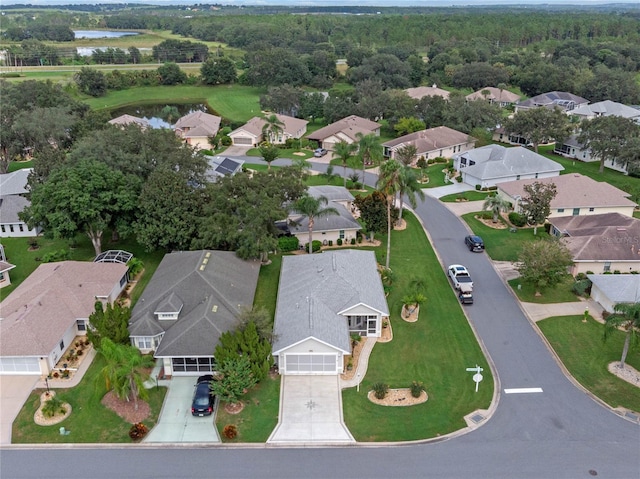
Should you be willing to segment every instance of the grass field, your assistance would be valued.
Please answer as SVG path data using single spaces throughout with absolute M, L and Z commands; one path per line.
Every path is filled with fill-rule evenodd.
M 486 200 L 489 195 L 489 193 L 485 191 L 474 191 L 465 191 L 465 192 L 448 195 L 438 198 L 443 202 L 455 202 L 461 199 L 468 201 L 473 201 Z
M 476 409 L 488 407 L 493 393 L 493 381 L 483 355 L 457 300 L 417 219 L 412 214 L 405 214 L 408 224 L 407 230 L 392 232 L 391 267 L 396 278 L 388 299 L 394 340 L 388 343 L 377 343 L 372 353 L 367 374 L 362 383 L 359 392 L 354 388 L 343 391 L 345 422 L 358 441 L 399 441 L 434 437 L 465 427 L 463 416 Z M 386 382 L 391 388 L 408 387 L 413 380 L 423 382 L 429 398 L 426 403 L 410 407 L 387 407 L 375 405 L 367 399 L 367 393 L 375 382 Z M 427 302 L 421 306 L 419 320 L 410 324 L 400 318 L 402 299 L 414 277 L 425 279 Z M 478 393 L 474 393 L 474 385 L 465 369 L 470 364 L 479 364 L 486 373 Z M 380 235 L 383 244 L 376 249 L 378 262 L 384 263 L 385 237 Z
M 537 235 L 533 235 L 533 228 L 519 228 L 516 233 L 512 233 L 508 228 L 502 229 L 497 229 L 487 226 L 475 218 L 476 213 L 469 213 L 462 216 L 464 220 L 470 227 L 475 234 L 483 238 L 485 245 L 485 249 L 490 257 L 495 261 L 517 261 L 519 252 L 526 243 L 549 237 L 543 228 L 539 227 Z
M 517 295 L 520 301 L 543 304 L 569 302 L 579 302 L 578 297 L 572 292 L 571 288 L 575 281 L 572 276 L 567 275 L 563 281 L 553 287 L 545 288 L 540 291 L 541 295 L 536 297 L 536 288 L 529 284 L 523 283 L 521 279 L 517 278 L 509 281 L 509 284 Z
M 259 95 L 265 92 L 261 88 L 238 85 L 224 85 L 220 86 L 171 86 L 141 87 L 118 91 L 109 91 L 106 96 L 98 98 L 91 98 L 87 97 L 83 100 L 94 110 L 111 109 L 132 105 L 158 103 L 205 103 L 217 114 L 233 122 L 246 122 L 252 117 L 260 114 Z
M 604 343 L 603 338 L 603 325 L 590 317 L 586 323 L 582 323 L 582 315 L 549 318 L 536 323 L 573 377 L 583 386 L 612 407 L 624 407 L 640 413 L 640 389 L 618 378 L 607 370 L 607 364 L 620 360 L 624 341 L 624 333 L 616 332 Z M 640 371 L 640 348 L 636 347 L 630 349 L 627 359 L 627 363 L 636 369 Z
M 39 443 L 60 444 L 83 443 L 128 443 L 132 442 L 128 435 L 131 424 L 120 418 L 116 413 L 105 407 L 100 402 L 107 390 L 101 371 L 105 364 L 101 356 L 97 355 L 86 372 L 84 378 L 76 387 L 67 389 L 56 389 L 58 397 L 72 406 L 72 414 L 61 423 L 50 426 L 41 426 L 34 423 L 33 416 L 40 404 L 40 396 L 44 390 L 33 390 L 13 424 L 12 443 Z M 151 417 L 142 422 L 150 428 L 156 424 L 164 399 L 166 387 L 149 389 L 149 404 L 151 408 Z M 65 427 L 71 434 L 64 436 L 59 434 L 59 427 Z

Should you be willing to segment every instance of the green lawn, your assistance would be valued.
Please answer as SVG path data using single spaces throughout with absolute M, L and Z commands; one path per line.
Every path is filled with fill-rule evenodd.
M 388 301 L 394 338 L 392 342 L 376 344 L 370 359 L 368 371 L 358 393 L 355 388 L 343 391 L 345 422 L 358 441 L 400 441 L 434 437 L 457 430 L 465 426 L 463 416 L 479 408 L 488 408 L 493 392 L 493 380 L 483 354 L 437 259 L 417 219 L 412 214 L 405 214 L 408 224 L 407 230 L 392 232 L 391 266 L 396 276 Z M 391 407 L 377 406 L 367 399 L 367 393 L 375 382 L 383 381 L 393 388 L 408 387 L 413 380 L 423 382 L 429 398 L 426 403 L 410 407 Z M 419 321 L 408 324 L 400 318 L 401 300 L 413 278 L 423 278 L 427 283 L 427 302 L 421 306 Z M 474 392 L 474 383 L 465 368 L 476 363 L 484 368 L 484 379 L 478 393 Z M 384 242 L 376 251 L 379 263 L 384 261 Z
M 216 419 L 216 424 L 220 435 L 223 442 L 240 443 L 265 442 L 277 424 L 279 412 L 280 376 L 278 375 L 272 378 L 268 376 L 243 397 L 244 408 L 239 414 L 231 415 L 226 412 L 222 403 L 218 408 Z M 238 436 L 232 440 L 225 438 L 223 434 L 224 427 L 230 424 L 236 425 Z
M 575 281 L 572 276 L 567 275 L 565 279 L 560 283 L 550 288 L 546 288 L 541 291 L 541 296 L 535 296 L 536 290 L 532 285 L 523 282 L 518 278 L 509 281 L 510 285 L 518 297 L 520 301 L 544 304 L 568 302 L 575 302 L 579 301 L 578 297 L 570 290 Z M 518 289 L 519 285 L 522 288 Z
M 100 403 L 107 390 L 101 371 L 105 364 L 102 358 L 99 354 L 88 369 L 82 381 L 76 387 L 68 389 L 57 389 L 57 395 L 72 406 L 72 414 L 59 424 L 48 426 L 39 426 L 33 421 L 33 416 L 40 404 L 39 398 L 43 391 L 34 389 L 13 424 L 12 443 L 45 443 L 56 444 L 79 443 L 131 443 L 128 433 L 131 425 Z M 149 389 L 149 402 L 151 409 L 151 416 L 143 422 L 151 429 L 156 423 L 165 397 L 166 387 Z M 59 435 L 59 427 L 64 427 L 72 433 L 66 436 Z
M 634 217 L 636 218 L 640 218 L 640 210 L 635 210 L 633 214 Z
M 489 195 L 489 193 L 485 191 L 477 191 L 473 190 L 471 191 L 467 191 L 460 193 L 452 194 L 441 197 L 439 201 L 446 202 L 455 202 L 461 199 L 468 201 L 473 201 L 486 200 Z
M 445 173 L 443 173 L 443 170 L 448 167 L 449 164 L 441 163 L 436 163 L 429 165 L 426 169 L 426 173 L 429 179 L 428 183 L 422 185 L 423 188 L 432 188 L 444 186 L 451 183 L 445 182 Z
M 8 173 L 9 173 L 22 169 L 32 168 L 33 166 L 33 162 L 31 161 L 11 161 L 9 164 L 8 169 Z
M 279 148 L 278 158 L 284 158 L 293 160 L 296 159 L 304 159 L 306 160 L 313 159 L 313 151 L 306 149 L 293 149 Z M 259 148 L 250 148 L 245 154 L 248 156 L 252 156 L 256 157 L 261 158 L 261 154 Z
M 496 229 L 485 225 L 474 217 L 478 213 L 469 213 L 462 216 L 464 220 L 470 227 L 474 233 L 482 237 L 484 241 L 487 254 L 495 261 L 517 261 L 519 252 L 527 242 L 535 241 L 541 238 L 548 238 L 549 236 L 541 226 L 538 229 L 537 235 L 533 235 L 533 228 L 519 228 L 516 233 L 512 233 L 508 228 L 502 229 Z
M 590 318 L 586 323 L 582 323 L 582 315 L 549 318 L 538 322 L 538 326 L 573 377 L 583 386 L 612 407 L 624 407 L 640 413 L 640 389 L 618 378 L 607 371 L 607 365 L 612 362 L 620 360 L 624 339 L 624 333 L 616 332 L 604 343 L 603 338 L 603 325 Z M 626 362 L 640 371 L 640 348 L 636 347 L 630 349 Z
M 130 105 L 158 103 L 205 103 L 219 115 L 234 122 L 246 122 L 251 118 L 260 114 L 259 97 L 265 91 L 260 88 L 240 85 L 202 86 L 180 86 L 139 87 L 118 91 L 109 91 L 104 97 L 96 98 L 85 97 L 84 101 L 94 110 L 113 109 Z

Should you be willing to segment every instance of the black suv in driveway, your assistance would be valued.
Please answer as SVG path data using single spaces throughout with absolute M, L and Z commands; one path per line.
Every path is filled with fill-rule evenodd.
M 191 411 L 193 416 L 208 416 L 212 414 L 215 401 L 215 396 L 211 391 L 209 387 L 209 383 L 214 380 L 213 375 L 204 375 L 199 377 L 196 383 L 194 395 L 193 397 Z
M 465 237 L 465 243 L 471 252 L 480 252 L 484 251 L 484 244 L 482 238 L 476 235 L 469 235 Z

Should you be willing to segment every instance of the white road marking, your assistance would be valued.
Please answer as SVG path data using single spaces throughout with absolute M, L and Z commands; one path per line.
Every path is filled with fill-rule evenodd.
M 535 388 L 520 388 L 504 389 L 504 393 L 507 394 L 514 394 L 535 393 L 539 393 L 543 392 L 542 388 L 537 387 Z

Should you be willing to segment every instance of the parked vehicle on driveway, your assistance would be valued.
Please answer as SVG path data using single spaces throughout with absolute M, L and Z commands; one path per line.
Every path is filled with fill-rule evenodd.
M 469 273 L 464 265 L 455 264 L 448 267 L 448 274 L 451 279 L 456 290 L 467 291 L 471 291 L 473 287 L 473 282 L 471 277 Z
M 198 378 L 195 387 L 191 410 L 193 416 L 208 416 L 212 414 L 215 401 L 215 396 L 211 391 L 209 386 L 210 382 L 214 380 L 213 375 L 203 375 Z
M 314 157 L 322 157 L 326 155 L 327 154 L 327 150 L 323 148 L 319 148 L 315 150 L 314 151 Z
M 480 252 L 484 251 L 484 243 L 481 237 L 474 235 L 469 235 L 465 237 L 465 243 L 471 252 Z

